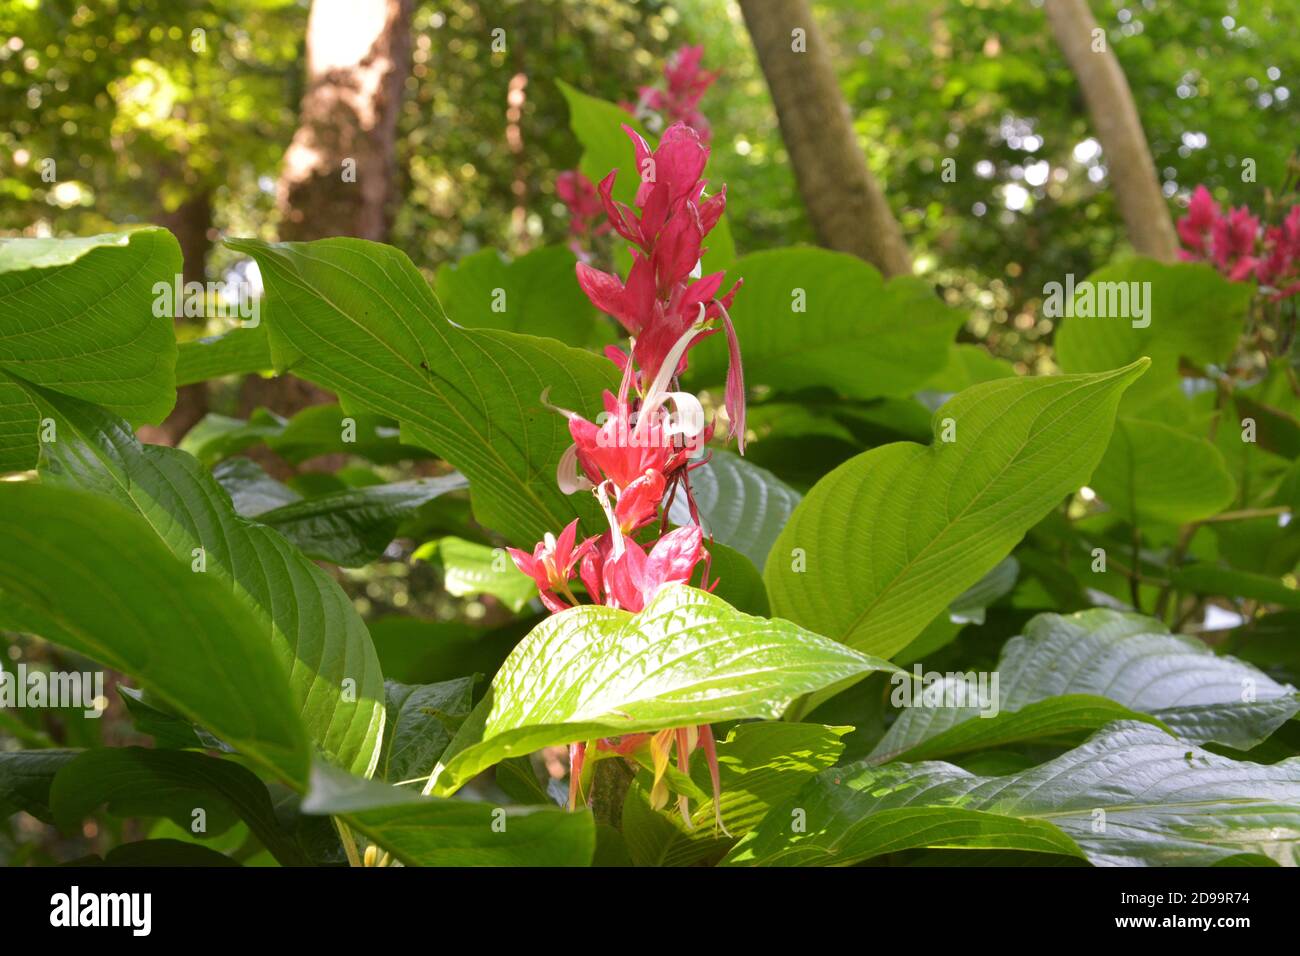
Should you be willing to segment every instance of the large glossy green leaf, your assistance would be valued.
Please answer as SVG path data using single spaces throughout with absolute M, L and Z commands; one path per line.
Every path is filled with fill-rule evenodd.
M 13 239 L 0 241 L 0 473 L 34 468 L 38 452 L 39 415 L 18 382 L 32 383 L 111 408 L 133 422 L 160 422 L 174 404 L 176 346 L 170 316 L 154 316 L 154 283 L 172 282 L 181 269 L 181 256 L 176 240 L 164 229 L 148 228 L 80 239 Z
M 1162 423 L 1119 417 L 1110 444 L 1097 467 L 1091 485 L 1117 514 L 1133 526 L 1151 520 L 1175 525 L 1199 520 L 1216 514 L 1231 503 L 1235 495 L 1235 484 L 1219 451 L 1207 440 Z
M 139 515 L 104 497 L 26 482 L 0 483 L 0 627 L 36 634 L 91 657 L 107 667 L 131 675 L 177 713 L 204 726 L 264 768 L 293 783 L 306 779 L 308 759 L 306 736 L 282 666 L 253 611 L 231 593 L 230 584 L 213 573 L 195 573 L 189 557 L 179 558 L 158 540 L 155 530 Z
M 1133 328 L 1134 317 L 1064 317 L 1055 335 L 1056 360 L 1066 372 L 1099 372 L 1125 365 L 1145 356 L 1152 360 L 1152 370 L 1126 394 L 1122 405 L 1127 415 L 1173 399 L 1177 406 L 1180 356 L 1203 366 L 1223 362 L 1234 350 L 1253 291 L 1251 284 L 1231 282 L 1208 265 L 1189 263 L 1165 264 L 1142 258 L 1131 258 L 1108 265 L 1087 277 L 1095 289 L 1098 283 L 1150 283 L 1149 294 L 1142 297 L 1151 307 L 1146 328 Z
M 929 446 L 898 442 L 856 456 L 820 481 L 795 511 L 773 549 L 783 557 L 768 563 L 765 575 L 774 613 L 868 652 L 887 657 L 904 648 L 950 602 L 992 569 L 1030 529 L 1068 494 L 1088 480 L 1107 443 L 1120 394 L 1144 371 L 1145 361 L 1098 375 L 998 379 L 964 391 L 935 412 L 936 440 Z M 805 562 L 786 560 L 798 550 Z
M 637 865 L 688 866 L 721 852 L 756 826 L 772 806 L 795 796 L 807 781 L 817 773 L 833 765 L 844 747 L 841 737 L 850 728 L 777 721 L 738 724 L 717 745 L 721 796 L 719 806 L 725 833 L 717 829 L 712 800 L 699 801 L 693 808 L 691 829 L 687 829 L 678 814 L 652 810 L 644 788 L 633 788 L 624 802 L 623 831 L 630 854 Z M 709 795 L 712 786 L 705 760 L 694 758 L 691 777 L 701 792 Z
M 541 395 L 549 387 L 551 403 L 595 416 L 603 389 L 615 386 L 615 367 L 603 358 L 550 340 L 505 331 L 460 329 L 449 322 L 422 276 L 405 255 L 391 247 L 354 239 L 332 239 L 309 243 L 268 244 L 252 240 L 232 241 L 228 244 L 257 258 L 268 290 L 263 322 L 268 322 L 276 365 L 346 395 L 353 404 L 400 421 L 404 441 L 429 448 L 456 466 L 469 479 L 478 520 L 525 547 L 568 524 L 576 507 L 594 518 L 595 502 L 564 497 L 555 482 L 556 466 L 571 440 L 564 418 L 542 406 Z
M 455 738 L 430 779 L 429 787 L 439 793 L 452 793 L 466 781 L 498 761 L 547 746 L 628 733 L 746 718 L 778 718 L 793 698 L 891 666 L 785 622 L 745 616 L 711 594 L 682 585 L 665 586 L 639 615 L 597 605 L 584 605 L 547 618 L 512 652 L 494 678 L 488 693 Z
M 767 470 L 747 462 L 744 458 L 723 450 L 712 450 L 708 463 L 691 471 L 691 488 L 705 534 L 745 555 L 761 571 L 774 542 L 801 498 L 800 494 Z M 678 493 L 669 512 L 671 520 L 678 525 L 692 524 L 690 508 L 683 494 Z
M 568 248 L 544 247 L 508 262 L 494 249 L 484 250 L 440 267 L 435 279 L 435 291 L 449 318 L 461 327 L 482 329 L 497 329 L 548 337 L 573 345 L 586 345 L 592 337 L 595 311 L 575 279 L 576 257 Z
M 1300 709 L 1300 697 L 1292 686 L 1279 684 L 1249 664 L 1217 654 L 1195 638 L 1171 634 L 1159 620 L 1105 609 L 1095 609 L 1066 616 L 1044 614 L 1032 619 L 1022 636 L 1009 640 L 994 671 L 1000 676 L 996 706 L 906 706 L 871 755 L 873 761 L 929 759 L 1012 742 L 1093 730 L 1132 711 L 1149 715 L 1183 738 L 1194 743 L 1218 742 L 1244 751 L 1261 742 Z M 900 688 L 899 700 L 925 699 L 922 688 Z M 955 691 L 961 677 L 946 680 Z
M 360 773 L 369 773 L 378 757 L 383 720 L 382 675 L 364 624 L 338 584 L 274 531 L 239 516 L 226 493 L 195 459 L 177 449 L 141 445 L 121 420 L 93 406 L 41 392 L 39 401 L 58 421 L 61 439 L 44 447 L 42 473 L 48 483 L 80 488 L 111 499 L 143 516 L 151 539 L 159 539 L 188 568 L 196 549 L 202 548 L 207 577 L 216 580 L 245 607 L 255 624 L 249 636 L 278 658 L 289 678 L 291 705 L 326 757 Z M 216 726 L 207 728 L 223 737 Z
M 311 788 L 302 805 L 304 812 L 336 816 L 408 865 L 417 866 L 587 866 L 595 849 L 595 829 L 590 811 L 571 813 L 554 806 L 498 807 L 485 803 L 424 797 L 408 788 L 399 788 L 346 774 L 325 764 L 313 767 Z
M 464 489 L 467 483 L 460 474 L 445 475 L 349 489 L 283 505 L 257 515 L 257 521 L 276 530 L 308 556 L 347 567 L 360 567 L 378 558 L 392 541 L 403 519 L 423 505 L 448 492 Z
M 192 830 L 195 809 L 203 810 L 204 833 L 216 837 L 241 818 L 257 838 L 283 865 L 300 865 L 307 860 L 277 819 L 268 789 L 255 774 L 233 762 L 194 752 L 127 747 L 98 749 L 85 752 L 59 770 L 50 789 L 50 802 L 56 823 L 66 832 L 79 828 L 84 818 L 102 805 L 118 817 L 165 817 L 186 830 Z
M 866 761 L 824 772 L 794 799 L 777 808 L 728 855 L 729 863 L 794 865 L 846 864 L 913 847 L 1002 848 L 1084 855 L 1096 865 L 1206 865 L 1244 857 L 1300 866 L 1300 757 L 1270 766 L 1233 760 L 1197 748 L 1146 723 L 1123 721 L 1110 724 L 1080 747 L 1036 768 L 996 777 L 980 777 L 943 762 L 873 766 Z M 792 832 L 791 819 L 796 809 L 806 815 L 806 832 Z
M 830 387 L 847 398 L 910 395 L 947 366 L 951 341 L 965 316 L 943 304 L 929 283 L 910 276 L 884 280 L 876 269 L 854 256 L 813 248 L 787 248 L 756 253 L 740 258 L 729 271 L 745 279 L 731 311 L 742 351 L 747 383 L 783 388 Z M 690 381 L 718 385 L 724 380 L 727 360 L 725 342 L 706 342 L 692 351 Z

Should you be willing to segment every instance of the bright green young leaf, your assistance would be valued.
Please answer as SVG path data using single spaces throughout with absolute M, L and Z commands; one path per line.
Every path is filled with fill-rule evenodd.
M 194 808 L 203 808 L 205 833 L 216 837 L 241 819 L 282 865 L 299 865 L 306 862 L 302 852 L 279 823 L 267 788 L 257 776 L 234 762 L 194 752 L 127 747 L 88 750 L 59 770 L 50 789 L 50 804 L 59 827 L 66 832 L 78 829 L 83 820 L 101 805 L 118 817 L 164 817 L 188 830 L 194 825 Z
M 268 292 L 265 313 L 278 366 L 341 393 L 353 404 L 400 421 L 404 440 L 431 449 L 460 470 L 470 482 L 476 518 L 526 548 L 548 532 L 559 532 L 579 509 L 594 519 L 595 502 L 566 498 L 555 484 L 556 466 L 571 440 L 565 419 L 542 405 L 541 394 L 548 388 L 550 403 L 595 416 L 603 389 L 615 387 L 615 368 L 606 359 L 550 340 L 505 331 L 462 329 L 450 324 L 422 276 L 405 255 L 391 247 L 354 239 L 332 239 L 309 243 L 268 244 L 252 240 L 230 241 L 230 245 L 258 260 Z
M 1107 722 L 1140 713 L 1150 715 L 1180 737 L 1197 744 L 1215 742 L 1245 750 L 1261 742 L 1300 709 L 1300 697 L 1294 688 L 1275 682 L 1256 668 L 1230 657 L 1219 656 L 1195 638 L 1172 634 L 1156 619 L 1104 609 L 1095 609 L 1066 616 L 1045 613 L 1032 619 L 1022 636 L 1007 641 L 994 672 L 999 674 L 997 700 L 975 701 L 971 681 L 956 677 L 943 686 L 954 692 L 964 682 L 969 706 L 906 706 L 870 756 L 873 761 L 929 759 L 1024 740 L 1095 730 Z M 924 688 L 898 688 L 898 701 L 926 700 Z
M 414 557 L 434 563 L 442 569 L 444 589 L 453 596 L 469 596 L 485 594 L 496 598 L 517 614 L 538 592 L 533 579 L 521 572 L 503 549 L 449 536 L 424 544 L 414 552 Z
M 284 668 L 264 635 L 265 627 L 217 573 L 195 573 L 189 553 L 182 558 L 166 548 L 143 517 L 104 497 L 56 487 L 17 482 L 0 484 L 0 627 L 39 635 L 131 676 L 178 713 L 204 726 L 264 768 L 295 784 L 307 778 L 308 745 Z
M 691 486 L 704 534 L 746 555 L 760 571 L 774 542 L 801 498 L 798 492 L 765 469 L 747 462 L 744 458 L 723 450 L 712 450 L 708 463 L 691 472 Z M 670 519 L 679 526 L 692 523 L 689 505 L 683 494 L 677 494 L 669 513 Z
M 428 785 L 441 794 L 452 793 L 470 778 L 502 759 L 550 746 L 598 737 L 747 718 L 777 719 L 794 697 L 892 666 L 790 624 L 741 614 L 713 595 L 682 585 L 665 586 L 639 615 L 598 605 L 584 605 L 547 618 L 507 658 L 486 695 L 447 750 Z
M 135 423 L 162 421 L 174 403 L 176 348 L 171 315 L 154 315 L 155 282 L 171 283 L 182 267 L 179 247 L 171 234 L 161 227 L 78 239 L 12 239 L 0 241 L 0 473 L 33 468 L 38 454 L 39 415 L 18 382 L 32 383 L 110 408 Z
M 352 829 L 368 837 L 408 866 L 589 866 L 595 846 L 595 831 L 591 812 L 570 813 L 557 807 L 496 807 L 489 803 L 423 797 L 410 788 L 398 788 L 343 773 L 335 768 L 319 764 L 313 767 L 310 791 L 303 802 L 303 812 L 341 817 Z
M 329 759 L 365 774 L 377 761 L 383 720 L 382 676 L 364 624 L 340 586 L 276 532 L 239 516 L 225 492 L 194 458 L 176 449 L 141 444 L 120 420 L 96 407 L 40 392 L 42 407 L 56 418 L 60 439 L 43 447 L 42 476 L 47 483 L 95 492 L 143 516 L 150 540 L 160 539 L 187 574 L 200 549 L 206 577 L 214 579 L 239 602 L 255 623 L 247 635 L 266 653 L 273 653 L 288 675 L 292 694 L 281 702 L 301 715 L 300 722 Z M 151 590 L 141 587 L 130 592 L 153 600 Z M 219 737 L 225 737 L 218 727 L 197 719 Z M 186 633 L 171 627 L 165 634 Z
M 1091 485 L 1116 514 L 1134 526 L 1150 521 L 1179 525 L 1212 516 L 1231 504 L 1235 494 L 1235 484 L 1220 453 L 1209 441 L 1162 423 L 1119 417 L 1110 444 L 1094 472 Z
M 930 284 L 912 276 L 884 280 L 876 269 L 851 255 L 812 248 L 786 248 L 755 253 L 739 259 L 728 273 L 745 279 L 731 311 L 742 351 L 747 383 L 785 389 L 828 387 L 849 398 L 910 395 L 947 366 L 951 341 L 965 317 L 939 300 Z M 722 384 L 726 369 L 726 348 L 718 336 L 691 351 L 691 380 L 703 384 Z
M 575 279 L 576 257 L 568 248 L 544 246 L 512 261 L 507 261 L 494 249 L 487 249 L 439 267 L 435 282 L 435 292 L 448 317 L 459 326 L 478 329 L 497 329 L 552 338 L 574 345 L 588 344 L 593 334 L 594 309 Z
M 898 442 L 855 457 L 821 480 L 798 506 L 774 547 L 783 560 L 769 562 L 765 575 L 774 613 L 865 651 L 887 657 L 904 648 L 950 602 L 992 569 L 1047 512 L 1088 480 L 1107 443 L 1120 394 L 1144 371 L 1145 361 L 1097 375 L 999 379 L 967 389 L 940 408 L 934 419 L 936 438 L 930 446 Z M 803 554 L 802 564 L 783 556 Z
M 885 853 L 918 847 L 999 848 L 1084 855 L 1096 865 L 1208 865 L 1242 857 L 1298 866 L 1300 857 L 1300 757 L 1271 766 L 1231 760 L 1190 745 L 1145 722 L 1113 722 L 1082 745 L 1040 766 L 998 777 L 979 777 L 949 764 L 936 762 L 874 766 L 866 761 L 824 772 L 792 800 L 774 810 L 726 859 L 731 864 L 799 865 L 850 864 Z M 797 808 L 806 814 L 806 833 L 791 832 L 791 815 Z

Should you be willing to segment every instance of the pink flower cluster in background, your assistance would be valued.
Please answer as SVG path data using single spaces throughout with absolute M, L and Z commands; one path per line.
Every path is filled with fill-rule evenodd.
M 1208 261 L 1232 281 L 1257 280 L 1271 300 L 1283 299 L 1300 292 L 1300 206 L 1293 206 L 1281 224 L 1261 230 L 1261 222 L 1245 205 L 1223 212 L 1202 184 L 1193 193 L 1187 214 L 1177 221 L 1177 231 L 1184 248 L 1180 255 L 1186 261 Z

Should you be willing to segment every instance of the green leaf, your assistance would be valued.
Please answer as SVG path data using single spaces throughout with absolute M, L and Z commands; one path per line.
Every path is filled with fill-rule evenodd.
M 556 466 L 571 440 L 564 418 L 541 405 L 541 394 L 549 387 L 552 403 L 593 416 L 598 412 L 602 389 L 615 387 L 615 367 L 601 357 L 546 339 L 495 330 L 460 329 L 449 323 L 424 279 L 403 253 L 390 247 L 355 239 L 332 239 L 311 243 L 267 244 L 247 239 L 227 243 L 258 260 L 268 290 L 265 313 L 278 366 L 349 397 L 351 403 L 401 422 L 403 440 L 431 449 L 461 471 L 470 482 L 476 519 L 525 547 L 568 524 L 576 508 L 595 523 L 594 501 L 565 498 L 555 482 Z
M 988 607 L 1009 593 L 1014 589 L 1019 572 L 1019 562 L 1010 556 L 1001 561 L 972 586 L 952 600 L 948 608 L 948 618 L 955 624 L 984 624 Z
M 248 328 L 237 328 L 223 334 L 179 343 L 175 372 L 177 387 L 224 376 L 252 374 L 272 369 L 272 364 L 265 326 L 260 325 Z
M 745 555 L 761 571 L 773 544 L 801 498 L 800 494 L 770 472 L 726 451 L 712 449 L 708 463 L 691 471 L 691 488 L 705 534 Z M 670 519 L 678 525 L 693 524 L 689 505 L 684 494 L 677 494 L 669 511 Z
M 414 553 L 413 558 L 432 562 L 442 570 L 444 590 L 451 595 L 461 597 L 487 594 L 495 598 L 517 614 L 538 593 L 533 579 L 519 571 L 503 549 L 450 536 L 422 545 Z
M 1100 372 L 1130 363 L 1143 356 L 1151 357 L 1152 369 L 1124 398 L 1123 407 L 1127 415 L 1178 396 L 1180 356 L 1203 365 L 1222 363 L 1232 354 L 1242 329 L 1243 320 L 1254 290 L 1250 284 L 1231 282 L 1208 265 L 1188 263 L 1164 264 L 1138 257 L 1107 265 L 1088 277 L 1089 283 L 1150 283 L 1149 293 L 1142 296 L 1150 308 L 1147 328 L 1135 328 L 1131 317 L 1064 317 L 1055 335 L 1056 359 L 1066 372 Z
M 235 511 L 242 516 L 251 518 L 281 506 L 302 500 L 298 493 L 284 484 L 272 478 L 253 460 L 242 456 L 231 458 L 221 462 L 211 469 L 213 477 L 230 497 Z
M 192 829 L 195 809 L 203 809 L 207 835 L 217 836 L 241 819 L 282 865 L 304 864 L 303 854 L 279 824 L 267 787 L 253 773 L 233 762 L 192 752 L 129 747 L 96 749 L 81 754 L 58 771 L 50 790 L 50 802 L 57 824 L 67 833 L 77 829 L 83 820 L 102 804 L 117 817 L 165 817 L 187 831 Z
M 37 459 L 39 419 L 35 407 L 17 383 L 28 382 L 108 407 L 134 422 L 161 422 L 174 403 L 176 345 L 170 316 L 154 316 L 154 282 L 171 282 L 181 269 L 180 249 L 172 235 L 160 227 L 79 239 L 15 239 L 0 241 L 0 473 L 33 468 Z
M 927 282 L 908 276 L 885 281 L 874 267 L 851 255 L 812 248 L 790 248 L 760 252 L 740 258 L 730 271 L 745 279 L 731 312 L 742 351 L 747 383 L 786 389 L 826 386 L 849 398 L 910 395 L 947 366 L 951 341 L 964 319 L 963 314 L 944 305 Z M 727 364 L 725 342 L 706 342 L 692 351 L 690 381 L 717 385 L 724 380 Z M 806 295 L 806 311 L 796 311 L 799 293 Z
M 1081 746 L 1041 766 L 996 777 L 979 777 L 946 763 L 893 764 L 881 767 L 864 762 L 823 772 L 794 799 L 775 809 L 727 857 L 728 864 L 802 865 L 848 864 L 913 847 L 1003 848 L 1086 856 L 1094 865 L 1210 865 L 1249 855 L 1292 866 L 1300 862 L 1300 757 L 1271 766 L 1227 759 L 1188 744 L 1145 722 L 1113 722 Z M 806 814 L 806 833 L 791 832 L 791 818 L 796 809 Z
M 0 484 L 0 627 L 36 634 L 88 656 L 111 668 L 131 675 L 177 713 L 204 726 L 264 768 L 292 783 L 307 777 L 308 743 L 281 664 L 263 634 L 265 628 L 218 575 L 192 572 L 188 558 L 181 560 L 164 546 L 146 521 L 113 501 L 67 489 L 12 481 Z
M 346 774 L 325 764 L 313 767 L 311 788 L 303 803 L 304 812 L 341 817 L 350 827 L 372 839 L 404 864 L 417 866 L 589 866 L 595 847 L 595 829 L 590 812 L 569 813 L 556 807 L 495 807 L 491 804 L 423 797 L 414 792 Z
M 1007 642 L 994 672 L 998 675 L 997 699 L 966 706 L 906 706 L 870 756 L 874 761 L 928 759 L 1011 742 L 1098 728 L 1111 720 L 1147 713 L 1183 739 L 1199 744 L 1214 742 L 1245 750 L 1257 745 L 1300 709 L 1300 696 L 1293 687 L 1279 684 L 1257 669 L 1231 657 L 1220 656 L 1196 638 L 1171 634 L 1159 620 L 1105 609 L 1095 609 L 1066 616 L 1044 614 L 1033 618 L 1022 635 Z M 895 707 L 924 694 L 922 688 L 895 687 Z M 968 679 L 948 677 L 943 687 L 954 690 Z
M 1158 422 L 1119 417 L 1110 444 L 1097 467 L 1090 484 L 1115 512 L 1134 527 L 1149 521 L 1178 525 L 1212 516 L 1231 504 L 1235 495 L 1235 484 L 1219 451 L 1205 439 Z
M 474 775 L 501 760 L 549 746 L 600 737 L 738 719 L 779 717 L 791 700 L 803 694 L 891 666 L 780 620 L 768 620 L 741 614 L 713 595 L 682 585 L 665 586 L 640 614 L 594 605 L 584 605 L 547 618 L 520 643 L 497 673 L 486 696 L 462 728 L 435 770 L 428 786 L 443 794 L 453 792 Z
M 771 807 L 792 797 L 817 773 L 833 765 L 845 746 L 840 739 L 849 728 L 778 721 L 738 724 L 717 744 L 720 784 L 720 811 L 728 837 L 716 829 L 712 800 L 693 807 L 691 830 L 685 829 L 678 814 L 653 811 L 643 790 L 632 789 L 624 804 L 623 829 L 629 850 L 636 865 L 688 866 L 722 851 L 757 825 Z M 701 791 L 711 793 L 712 786 L 706 762 L 698 756 L 692 760 L 692 777 Z M 644 814 L 653 814 L 658 820 L 650 821 Z
M 412 779 L 428 771 L 445 749 L 462 720 L 471 710 L 474 678 L 469 677 L 431 684 L 411 685 L 386 681 L 387 709 L 384 750 L 376 776 L 393 784 Z
M 1121 392 L 1146 368 L 1142 361 L 1117 371 L 1095 375 L 1002 379 L 975 386 L 947 402 L 935 415 L 936 442 L 929 446 L 897 442 L 854 457 L 821 480 L 798 507 L 774 547 L 775 552 L 806 555 L 806 572 L 787 559 L 769 563 L 765 575 L 774 613 L 862 650 L 888 657 L 905 647 L 950 602 L 991 570 L 1044 515 L 1088 480 L 1105 447 Z
M 248 635 L 262 653 L 273 653 L 289 676 L 291 695 L 276 703 L 293 708 L 316 744 L 332 760 L 365 774 L 378 758 L 383 718 L 382 676 L 364 624 L 338 584 L 274 531 L 239 516 L 225 492 L 195 459 L 176 449 L 142 445 L 122 422 L 98 408 L 42 392 L 41 404 L 57 418 L 60 440 L 45 446 L 41 475 L 47 483 L 77 488 L 110 498 L 145 518 L 149 544 L 160 538 L 186 577 L 212 578 L 241 605 L 253 626 Z M 207 572 L 196 576 L 188 569 L 200 547 Z M 210 731 L 239 747 L 216 727 L 199 719 Z M 186 632 L 178 626 L 168 626 L 159 636 Z M 139 589 L 140 598 L 151 597 L 149 589 Z
M 437 271 L 434 290 L 449 318 L 461 327 L 480 329 L 497 329 L 553 338 L 563 342 L 578 345 L 589 343 L 593 333 L 594 309 L 575 279 L 576 257 L 568 248 L 544 247 L 508 262 L 494 249 L 487 249 L 463 258 L 456 263 L 445 263 Z
M 1293 609 L 1300 609 L 1300 591 L 1277 578 L 1204 563 L 1197 563 L 1176 569 L 1170 575 L 1171 584 L 1180 589 L 1203 595 L 1217 595 L 1263 602 Z
M 69 749 L 49 749 L 28 751 L 0 751 L 0 820 L 20 811 L 25 811 L 43 822 L 52 823 L 54 819 L 49 797 L 51 784 L 58 771 L 79 755 L 80 751 Z
M 256 521 L 276 530 L 306 555 L 346 567 L 360 567 L 378 558 L 392 541 L 402 521 L 419 507 L 450 491 L 466 488 L 464 477 L 454 473 L 446 476 L 416 479 L 351 489 L 293 502 L 259 514 Z

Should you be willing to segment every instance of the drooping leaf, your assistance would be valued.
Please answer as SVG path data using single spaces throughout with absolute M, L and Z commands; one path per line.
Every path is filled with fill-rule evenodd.
M 200 809 L 206 834 L 219 835 L 240 819 L 282 865 L 306 863 L 303 853 L 278 822 L 267 788 L 253 773 L 233 762 L 194 752 L 127 747 L 88 750 L 59 770 L 50 789 L 50 802 L 56 822 L 65 832 L 78 828 L 85 817 L 102 805 L 118 817 L 164 817 L 190 831 Z
M 34 383 L 60 393 L 103 405 L 137 423 L 162 421 L 174 403 L 176 345 L 170 316 L 154 314 L 155 282 L 171 283 L 180 270 L 181 258 L 176 240 L 163 228 L 149 228 L 78 239 L 9 239 L 0 241 L 0 473 L 33 468 L 37 460 L 39 415 L 18 382 Z
M 445 476 L 415 479 L 346 490 L 290 503 L 259 514 L 256 521 L 277 531 L 306 555 L 347 567 L 360 567 L 378 558 L 392 541 L 403 519 L 423 505 L 448 492 L 464 489 L 467 485 L 462 475 L 453 474 Z
M 164 546 L 146 520 L 116 502 L 97 495 L 25 482 L 0 483 L 0 627 L 39 635 L 132 676 L 176 712 L 204 726 L 264 768 L 293 783 L 306 779 L 308 756 L 306 736 L 283 667 L 253 611 L 216 574 L 193 572 L 188 552 L 183 560 Z
M 25 811 L 43 822 L 53 823 L 53 813 L 50 806 L 50 787 L 57 772 L 82 752 L 74 749 L 45 749 L 47 750 L 0 751 L 0 820 L 18 811 Z
M 346 396 L 352 404 L 401 422 L 403 441 L 431 449 L 460 470 L 469 481 L 477 519 L 524 547 L 567 525 L 576 509 L 595 519 L 595 502 L 566 498 L 556 486 L 556 465 L 571 441 L 565 420 L 540 403 L 545 389 L 552 404 L 595 416 L 603 389 L 615 387 L 615 366 L 601 357 L 546 339 L 496 330 L 459 329 L 450 323 L 421 275 L 401 251 L 356 239 L 331 239 L 310 243 L 266 244 L 249 239 L 229 242 L 258 260 L 268 291 L 265 312 L 277 365 Z
M 343 773 L 336 768 L 321 764 L 313 767 L 311 787 L 303 803 L 304 812 L 340 817 L 352 828 L 368 837 L 409 866 L 587 866 L 595 849 L 595 829 L 590 811 L 570 813 L 557 807 L 498 807 L 485 803 L 424 797 L 409 788 L 399 788 Z
M 802 553 L 806 560 L 769 562 L 765 575 L 774 613 L 865 651 L 888 657 L 907 645 L 946 605 L 1000 562 L 1024 534 L 1067 495 L 1088 480 L 1107 443 L 1120 394 L 1146 368 L 1143 361 L 1116 371 L 1094 375 L 1001 379 L 967 389 L 935 414 L 936 440 L 930 447 L 901 442 L 875 449 L 849 460 L 817 484 L 795 511 L 773 549 L 784 555 Z
M 739 456 L 723 450 L 712 450 L 709 461 L 691 472 L 691 488 L 705 534 L 745 555 L 761 571 L 774 542 L 801 498 L 798 492 L 765 469 L 752 464 Z M 683 493 L 675 496 L 669 512 L 670 519 L 679 526 L 692 523 L 690 507 Z
M 996 777 L 980 777 L 941 761 L 877 766 L 864 762 L 825 771 L 792 800 L 777 808 L 728 855 L 730 864 L 798 865 L 849 864 L 885 853 L 918 847 L 1001 848 L 1085 856 L 1096 865 L 1208 865 L 1244 857 L 1300 866 L 1300 757 L 1270 766 L 1233 760 L 1204 751 L 1145 723 L 1122 721 L 1109 724 L 1084 744 L 1041 766 Z M 790 822 L 796 809 L 805 813 L 806 832 L 793 832 Z
M 941 302 L 928 282 L 909 276 L 885 281 L 877 270 L 854 256 L 813 248 L 787 248 L 756 253 L 740 258 L 729 272 L 743 277 L 745 283 L 731 310 L 743 356 L 747 382 L 789 390 L 822 385 L 850 398 L 910 395 L 946 366 L 952 339 L 965 316 Z M 726 372 L 725 344 L 715 341 L 701 344 L 691 352 L 691 380 L 703 384 L 721 384 Z
M 447 750 L 428 785 L 439 793 L 453 792 L 476 773 L 507 757 L 528 753 L 541 747 L 621 734 L 746 718 L 775 719 L 795 697 L 891 666 L 780 620 L 768 620 L 741 614 L 713 595 L 682 585 L 665 586 L 640 614 L 588 604 L 546 618 L 507 658 L 487 694 Z
M 330 760 L 365 774 L 377 761 L 383 718 L 382 676 L 364 624 L 340 586 L 277 533 L 238 515 L 224 491 L 194 458 L 176 449 L 142 445 L 120 420 L 96 407 L 40 392 L 41 405 L 57 418 L 62 439 L 45 447 L 41 474 L 47 483 L 85 490 L 109 498 L 143 517 L 151 539 L 159 539 L 170 550 L 169 561 L 184 561 L 185 574 L 198 555 L 204 563 L 205 574 L 234 596 L 256 623 L 248 638 L 275 655 L 289 677 L 292 697 L 283 703 L 301 715 L 301 723 Z M 198 720 L 222 738 L 219 728 Z

